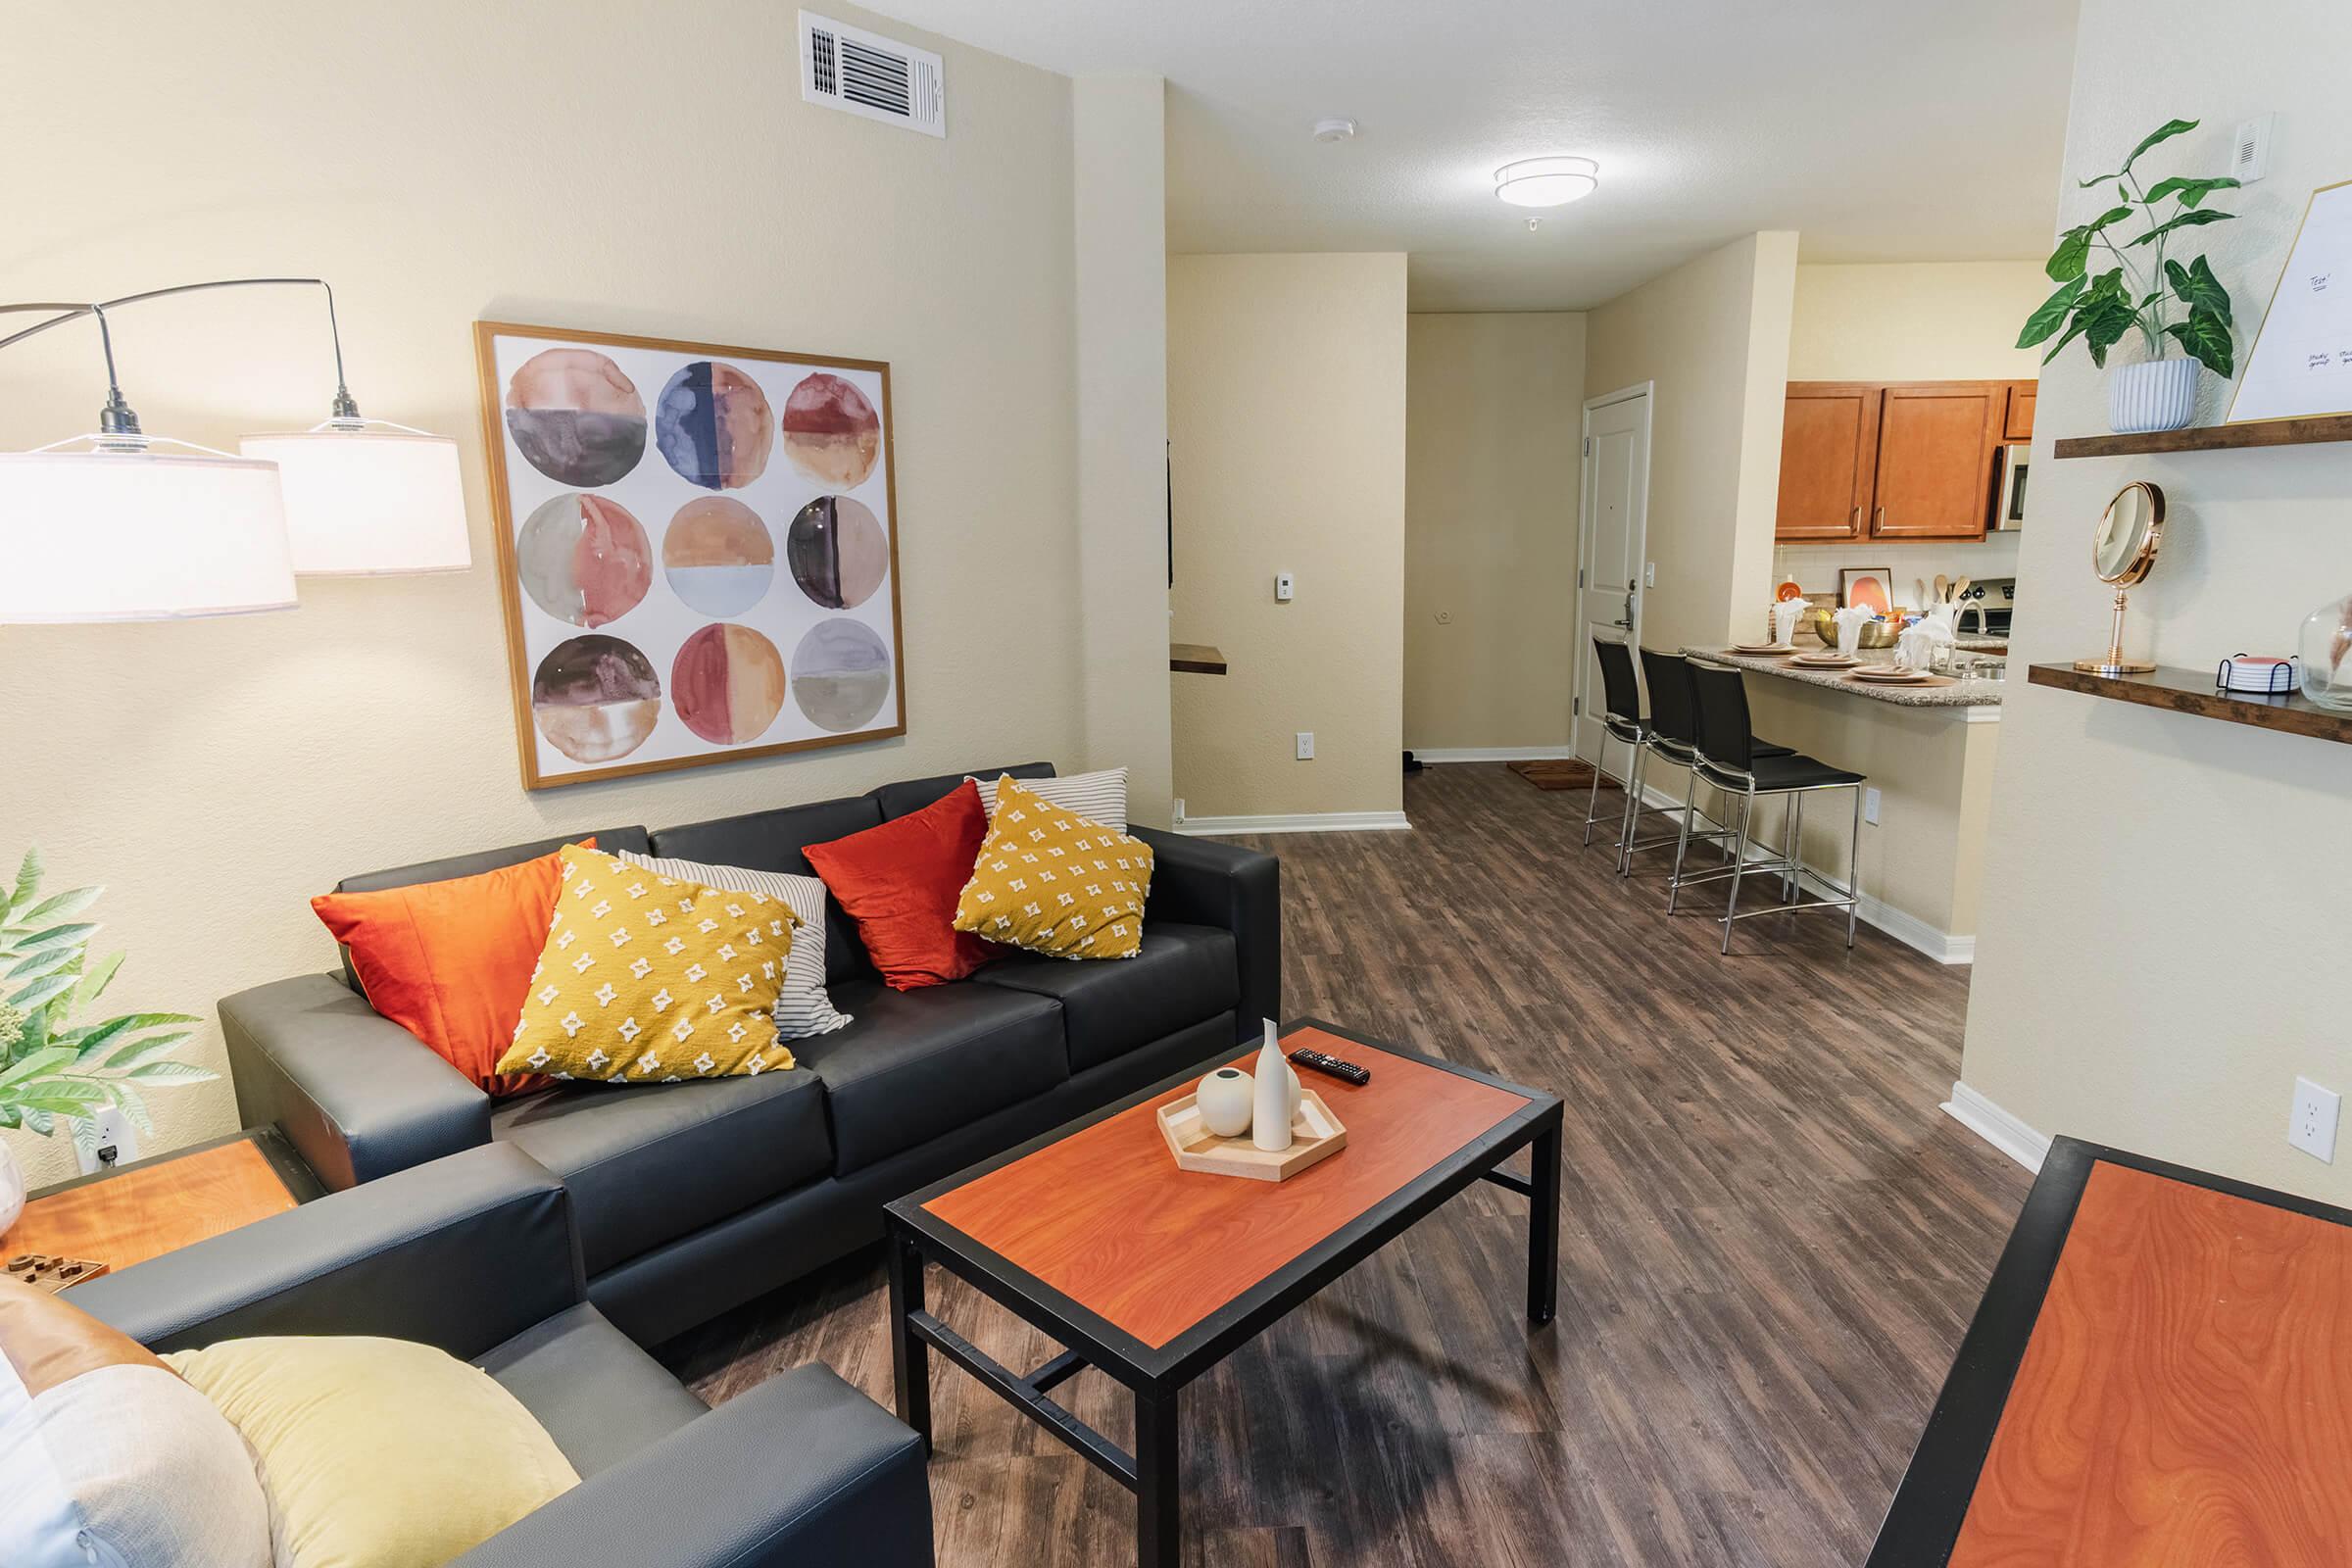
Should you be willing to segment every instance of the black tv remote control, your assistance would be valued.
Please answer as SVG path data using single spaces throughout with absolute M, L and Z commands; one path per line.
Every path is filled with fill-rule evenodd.
M 1358 1064 L 1300 1047 L 1290 1054 L 1289 1060 L 1300 1067 L 1326 1074 L 1359 1087 L 1367 1083 L 1371 1075 L 1368 1069 Z

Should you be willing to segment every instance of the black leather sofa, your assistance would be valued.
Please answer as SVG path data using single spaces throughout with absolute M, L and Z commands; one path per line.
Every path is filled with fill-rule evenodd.
M 661 1342 L 879 1237 L 886 1201 L 1253 1038 L 1260 1017 L 1281 1017 L 1278 862 L 1269 856 L 1140 828 L 1156 855 L 1139 957 L 1094 964 L 1012 955 L 960 983 L 901 994 L 880 983 L 849 920 L 833 909 L 827 931 L 828 991 L 854 1024 L 794 1045 L 800 1065 L 788 1073 L 664 1086 L 564 1085 L 527 1097 L 497 1101 L 368 1005 L 348 972 L 305 975 L 241 992 L 219 1004 L 243 1124 L 280 1126 L 329 1189 L 345 1189 L 478 1144 L 513 1143 L 571 1189 L 592 1301 L 641 1344 Z M 869 794 L 647 832 L 643 827 L 596 829 L 599 847 L 808 875 L 802 850 L 932 805 L 961 781 L 959 773 L 885 785 Z M 559 838 L 348 878 L 339 890 L 376 889 L 467 875 L 549 853 Z M 1050 763 L 990 770 L 1050 777 Z
M 568 1568 L 591 1563 L 667 1565 L 671 1568 L 772 1568 L 856 1561 L 863 1568 L 933 1568 L 926 1455 L 918 1436 L 821 1365 L 799 1366 L 711 1410 L 586 1301 L 571 1197 L 555 1177 L 511 1146 L 470 1150 L 274 1216 L 74 1288 L 72 1302 L 161 1352 L 261 1335 L 365 1335 L 427 1343 L 484 1369 L 532 1412 L 582 1477 L 581 1484 L 466 1553 L 451 1568 Z

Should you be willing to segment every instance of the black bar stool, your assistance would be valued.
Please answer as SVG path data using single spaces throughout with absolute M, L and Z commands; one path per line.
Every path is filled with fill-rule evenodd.
M 1723 925 L 1722 953 L 1729 954 L 1734 920 L 1772 910 L 1740 911 L 1737 906 L 1740 882 L 1749 870 L 1783 877 L 1782 906 L 1790 906 L 1809 876 L 1825 893 L 1820 903 L 1796 908 L 1845 908 L 1848 915 L 1847 946 L 1854 944 L 1858 911 L 1858 862 L 1863 776 L 1800 755 L 1760 756 L 1755 749 L 1741 671 L 1734 668 L 1691 662 L 1689 666 L 1695 709 L 1696 765 L 1692 775 L 1740 803 L 1732 862 L 1728 868 L 1685 877 L 1682 866 L 1689 838 L 1690 813 L 1686 812 L 1668 908 L 1672 914 L 1681 884 L 1730 876 L 1732 885 Z M 1843 888 L 1803 866 L 1801 859 L 1802 802 L 1806 794 L 1833 789 L 1852 789 L 1854 798 L 1848 883 Z M 1781 857 L 1749 867 L 1746 858 L 1755 803 L 1762 796 L 1781 796 L 1788 802 Z
M 1613 738 L 1629 746 L 1629 776 L 1639 762 L 1646 730 L 1642 717 L 1641 690 L 1628 644 L 1594 635 L 1592 641 L 1603 683 L 1604 710 L 1600 717 L 1602 732 L 1593 762 L 1594 774 L 1590 793 L 1583 844 L 1590 845 L 1596 816 L 1599 786 L 1604 776 L 1615 778 L 1627 794 L 1630 813 L 1633 788 L 1627 777 L 1604 774 L 1607 742 Z M 1625 823 L 1621 821 L 1620 844 L 1626 835 Z
M 1689 660 L 1680 655 L 1641 648 L 1639 654 L 1648 696 L 1648 712 L 1643 725 L 1643 743 L 1633 771 L 1628 822 L 1638 827 L 1642 807 L 1646 759 L 1652 753 L 1686 771 L 1686 793 L 1680 813 L 1687 818 L 1695 806 L 1696 792 L 1689 773 L 1696 761 L 1694 707 Z M 1634 854 L 1697 839 L 1718 842 L 1732 835 L 1730 827 L 1708 816 L 1709 832 L 1664 833 L 1649 839 L 1636 839 L 1630 830 L 1621 836 L 1618 874 L 1624 877 L 1632 872 Z M 1758 758 L 1793 756 L 1788 747 L 1756 741 L 1752 753 Z

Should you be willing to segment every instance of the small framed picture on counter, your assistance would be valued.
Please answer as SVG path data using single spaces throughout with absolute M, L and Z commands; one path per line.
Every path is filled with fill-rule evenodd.
M 1859 607 L 1868 608 L 1883 613 L 1891 613 L 1893 607 L 1891 569 L 1882 566 L 1861 568 L 1849 567 L 1840 569 L 1839 605 L 1846 608 Z

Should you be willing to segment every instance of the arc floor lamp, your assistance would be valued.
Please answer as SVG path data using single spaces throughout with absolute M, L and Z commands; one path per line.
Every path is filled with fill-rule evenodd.
M 261 277 L 184 284 L 98 302 L 34 302 L 0 306 L 0 313 L 46 312 L 50 318 L 0 339 L 0 350 L 85 317 L 96 324 L 108 384 L 96 431 L 24 453 L 0 453 L 0 622 L 60 622 L 178 618 L 296 608 L 295 574 L 377 574 L 463 570 L 471 563 L 456 440 L 363 416 L 346 386 L 332 290 L 322 279 Z M 317 287 L 325 292 L 337 385 L 328 418 L 308 430 L 243 436 L 236 455 L 145 432 L 118 384 L 110 310 L 178 295 L 255 285 Z

